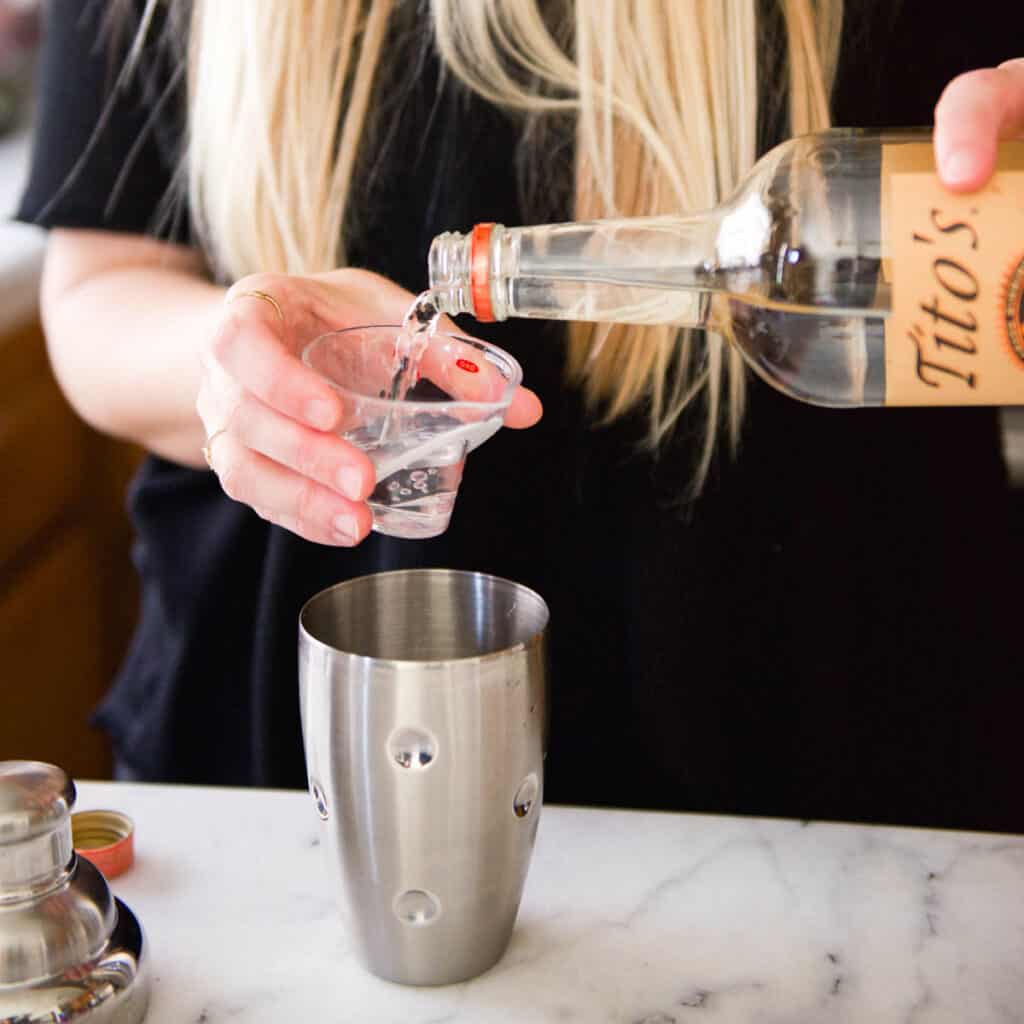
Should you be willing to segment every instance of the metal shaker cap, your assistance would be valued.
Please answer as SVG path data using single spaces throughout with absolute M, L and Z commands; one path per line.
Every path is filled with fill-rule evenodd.
M 62 1021 L 86 1024 L 139 1024 L 145 1013 L 149 990 L 145 967 L 143 934 L 132 912 L 111 894 L 105 878 L 92 864 L 77 857 L 73 851 L 70 813 L 76 799 L 75 787 L 65 772 L 53 765 L 29 761 L 0 762 L 0 1024 Z
M 65 772 L 54 765 L 33 761 L 0 761 L 0 844 L 20 841 L 54 831 L 69 815 L 76 797 L 74 784 Z
M 0 761 L 0 899 L 13 897 L 17 892 L 53 883 L 67 870 L 72 854 L 70 812 L 75 800 L 75 787 L 65 772 L 53 765 L 30 761 Z

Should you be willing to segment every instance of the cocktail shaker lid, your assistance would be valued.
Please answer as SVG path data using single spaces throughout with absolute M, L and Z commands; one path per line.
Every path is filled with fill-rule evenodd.
M 53 765 L 30 761 L 0 761 L 0 1024 L 50 1024 L 57 1021 L 87 1024 L 137 1024 L 144 1018 L 149 994 L 144 935 L 131 910 L 113 896 L 100 870 L 75 854 L 72 845 L 71 812 L 76 796 L 74 784 L 63 770 Z
M 17 842 L 54 831 L 68 818 L 76 796 L 74 784 L 64 771 L 53 765 L 36 761 L 17 760 L 0 762 L 0 844 Z

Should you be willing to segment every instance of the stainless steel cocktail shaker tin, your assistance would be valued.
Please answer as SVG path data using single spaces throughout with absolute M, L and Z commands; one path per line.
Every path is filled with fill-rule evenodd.
M 138 921 L 126 905 L 113 897 L 102 873 L 73 850 L 70 814 L 76 798 L 75 786 L 64 771 L 50 764 L 30 761 L 0 761 L 0 1024 L 39 1024 L 59 1021 L 80 1024 L 136 1024 L 144 1019 L 148 1004 L 149 986 L 145 941 Z
M 524 585 L 480 573 L 425 569 L 383 573 L 348 581 L 311 598 L 300 615 L 300 698 L 309 783 L 325 838 L 323 848 L 357 954 L 373 974 L 405 984 L 436 985 L 464 981 L 496 964 L 510 943 L 541 812 L 546 724 L 545 656 L 548 609 L 541 597 Z

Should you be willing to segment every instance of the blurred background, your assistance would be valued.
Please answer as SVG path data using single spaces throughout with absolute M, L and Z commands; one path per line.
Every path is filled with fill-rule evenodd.
M 109 778 L 111 756 L 102 736 L 89 726 L 90 711 L 106 688 L 125 648 L 134 619 L 137 597 L 129 556 L 130 534 L 124 508 L 124 489 L 140 454 L 130 447 L 105 440 L 79 421 L 61 396 L 48 367 L 37 302 L 44 243 L 42 232 L 7 220 L 16 207 L 28 164 L 32 113 L 32 79 L 41 31 L 40 0 L 0 0 L 0 492 L 4 496 L 0 516 L 0 759 L 27 758 L 56 762 L 76 778 Z
M 64 401 L 49 371 L 36 303 L 45 241 L 40 231 L 7 220 L 14 211 L 28 165 L 32 118 L 32 79 L 43 23 L 41 0 L 0 0 L 0 492 L 4 497 L 0 521 L 0 759 L 31 758 L 59 764 L 76 779 L 109 777 L 111 755 L 101 735 L 89 726 L 90 712 L 106 689 L 128 642 L 138 599 L 129 555 L 130 533 L 124 509 L 125 487 L 141 455 L 136 449 L 104 439 L 80 422 Z M 1004 410 L 1006 454 L 1017 492 L 1018 521 L 1024 534 L 1024 410 Z

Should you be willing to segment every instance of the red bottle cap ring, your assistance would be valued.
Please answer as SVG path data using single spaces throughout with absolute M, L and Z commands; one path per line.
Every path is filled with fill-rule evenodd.
M 134 823 L 130 818 L 120 812 L 109 810 L 94 810 L 73 813 L 71 817 L 72 844 L 77 854 L 93 863 L 108 880 L 122 874 L 132 866 L 134 858 Z
M 470 282 L 475 318 L 482 322 L 494 322 L 493 308 L 490 289 L 490 240 L 495 223 L 482 223 L 474 226 L 471 235 L 470 264 Z

